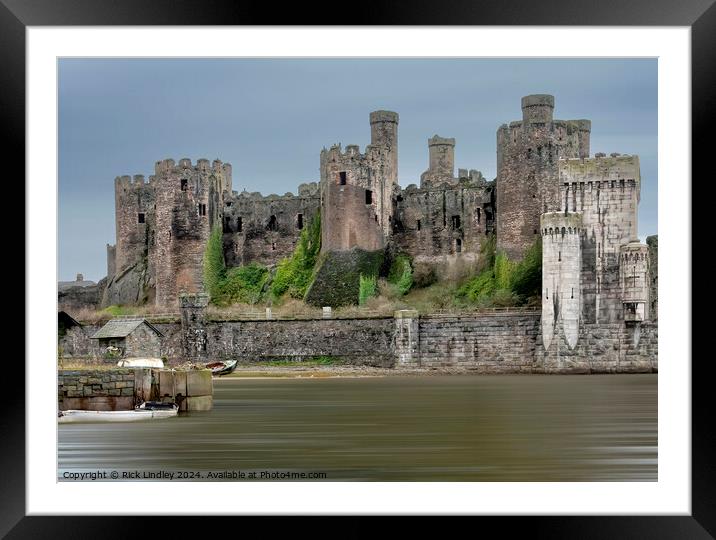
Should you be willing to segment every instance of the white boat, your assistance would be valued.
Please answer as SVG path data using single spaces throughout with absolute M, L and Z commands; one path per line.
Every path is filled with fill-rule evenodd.
M 120 367 L 148 368 L 164 368 L 164 361 L 160 358 L 127 358 L 118 361 L 117 366 Z
M 238 364 L 238 360 L 231 360 L 227 361 L 218 361 L 205 364 L 205 368 L 212 370 L 212 376 L 221 376 L 229 374 L 233 372 L 236 368 Z
M 58 414 L 58 423 L 79 423 L 102 422 L 127 422 L 174 417 L 178 415 L 178 406 L 175 404 L 167 404 L 156 402 L 145 402 L 133 410 L 115 411 L 73 410 L 60 411 Z

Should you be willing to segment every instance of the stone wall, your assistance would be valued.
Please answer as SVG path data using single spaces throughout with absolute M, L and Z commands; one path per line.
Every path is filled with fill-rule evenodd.
M 415 311 L 403 310 L 388 318 L 286 320 L 205 321 L 201 323 L 206 335 L 206 359 L 238 359 L 243 363 L 280 359 L 300 361 L 321 356 L 331 356 L 353 364 L 401 368 L 462 368 L 487 373 L 590 373 L 658 371 L 658 326 L 654 320 L 641 323 L 580 324 L 576 347 L 569 348 L 561 326 L 545 351 L 540 325 L 540 311 L 504 311 L 454 315 L 435 315 L 419 316 Z M 186 359 L 182 347 L 182 327 L 177 323 L 152 323 L 163 333 L 162 352 L 172 364 Z M 70 328 L 62 342 L 78 356 L 92 345 L 87 337 L 98 327 Z
M 537 340 L 535 355 L 535 365 L 544 373 L 634 373 L 658 371 L 658 327 L 655 321 L 639 323 L 629 323 L 585 324 L 580 325 L 579 339 L 574 349 L 569 347 L 562 333 L 555 337 L 546 351 L 543 345 L 541 337 Z
M 211 410 L 213 402 L 213 384 L 210 370 L 172 370 L 141 368 L 117 368 L 109 370 L 59 370 L 58 375 L 58 400 L 59 410 L 132 410 L 137 405 L 145 401 L 162 401 L 175 402 L 180 405 L 180 410 Z
M 246 265 L 254 262 L 266 265 L 276 264 L 279 260 L 292 254 L 303 229 L 308 226 L 320 209 L 320 196 L 318 190 L 318 183 L 300 184 L 298 196 L 288 193 L 284 195 L 271 194 L 265 197 L 258 193 L 243 192 L 225 199 L 223 214 L 223 235 L 224 257 L 228 267 Z
M 656 235 L 646 237 L 646 242 L 648 246 L 649 260 L 650 298 L 650 317 L 653 321 L 658 319 L 658 236 Z
M 410 254 L 416 266 L 424 265 L 433 268 L 440 279 L 458 279 L 474 270 L 482 243 L 490 231 L 489 224 L 492 213 L 491 193 L 494 183 L 463 181 L 460 186 L 454 187 L 446 185 L 421 188 L 411 185 L 402 191 L 398 199 L 393 239 L 396 251 Z
M 78 410 L 132 410 L 135 405 L 135 371 L 140 371 L 133 369 L 115 369 L 113 370 L 75 370 L 58 372 L 58 392 L 59 410 L 73 409 Z
M 533 372 L 533 363 L 540 318 L 539 312 L 513 313 L 490 313 L 455 316 L 423 316 L 416 318 L 407 314 L 396 319 L 396 344 L 398 356 L 397 367 L 414 368 L 462 368 L 487 373 L 510 373 Z
M 352 364 L 392 367 L 394 363 L 393 346 L 394 318 L 369 319 L 289 320 L 240 321 L 207 323 L 208 356 L 217 359 L 237 359 L 242 363 L 277 359 L 304 360 L 321 356 L 335 357 Z

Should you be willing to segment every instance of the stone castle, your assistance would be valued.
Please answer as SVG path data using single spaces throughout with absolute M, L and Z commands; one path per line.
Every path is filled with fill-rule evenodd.
M 553 95 L 532 95 L 522 98 L 522 119 L 497 128 L 497 177 L 490 182 L 476 169 L 454 169 L 455 139 L 436 135 L 428 140 L 429 164 L 417 183 L 400 188 L 398 165 L 398 113 L 383 110 L 370 113 L 371 142 L 362 153 L 357 145 L 335 145 L 320 152 L 320 181 L 298 185 L 298 194 L 270 195 L 233 191 L 231 165 L 217 161 L 164 160 L 156 162 L 153 175 L 115 178 L 116 246 L 107 245 L 107 277 L 97 285 L 97 305 L 151 303 L 171 311 L 178 307 L 179 294 L 202 292 L 203 253 L 213 226 L 222 225 L 225 263 L 230 267 L 257 262 L 269 266 L 292 253 L 303 228 L 321 212 L 321 253 L 375 252 L 408 253 L 417 267 L 425 267 L 442 279 L 467 275 L 475 269 L 482 243 L 494 232 L 498 248 L 515 261 L 541 236 L 543 247 L 542 336 L 545 349 L 558 334 L 573 348 L 582 324 L 635 323 L 656 318 L 656 241 L 644 246 L 637 238 L 637 213 L 640 194 L 640 170 L 638 156 L 598 153 L 590 157 L 590 120 L 555 120 Z

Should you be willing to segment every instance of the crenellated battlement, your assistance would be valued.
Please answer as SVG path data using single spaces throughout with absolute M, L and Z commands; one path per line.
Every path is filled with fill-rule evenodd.
M 188 158 L 182 158 L 177 162 L 173 159 L 169 158 L 155 162 L 155 176 L 177 174 L 185 173 L 189 170 L 197 172 L 212 172 L 216 174 L 226 175 L 230 175 L 232 168 L 230 163 L 224 163 L 220 160 L 216 159 L 211 162 L 205 158 L 198 158 L 195 164 Z
M 298 193 L 297 195 L 291 192 L 287 192 L 282 195 L 271 193 L 273 194 L 264 195 L 259 192 L 250 192 L 244 191 L 239 193 L 235 192 L 231 195 L 233 199 L 247 199 L 255 201 L 265 201 L 263 202 L 297 199 L 316 198 L 320 197 L 318 182 L 311 182 L 309 183 L 303 183 L 298 186 Z M 231 203 L 231 198 L 226 200 L 226 203 Z
M 562 158 L 558 160 L 559 180 L 562 184 L 573 183 L 606 182 L 612 183 L 616 182 L 620 185 L 635 185 L 640 183 L 640 166 L 638 156 L 633 155 L 612 153 L 608 158 L 604 153 L 598 153 L 592 158 Z
M 550 212 L 542 214 L 540 219 L 541 233 L 544 236 L 559 234 L 563 235 L 568 234 L 580 234 L 582 231 L 582 214 L 577 212 Z
M 133 177 L 128 175 L 124 175 L 115 177 L 115 188 L 126 189 L 135 189 L 144 187 L 146 184 L 144 175 L 134 175 Z
M 441 137 L 435 134 L 432 138 L 428 139 L 428 147 L 437 146 L 447 146 L 454 147 L 456 143 L 455 138 L 447 138 Z

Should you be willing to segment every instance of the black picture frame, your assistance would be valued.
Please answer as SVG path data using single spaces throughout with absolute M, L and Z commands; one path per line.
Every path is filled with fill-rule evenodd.
M 472 25 L 683 26 L 692 28 L 692 175 L 705 181 L 714 175 L 707 164 L 713 150 L 713 121 L 716 104 L 716 9 L 713 0 L 638 0 L 600 3 L 587 0 L 553 0 L 546 2 L 522 2 L 518 0 L 460 1 L 438 4 L 424 0 L 407 3 L 374 2 L 357 4 L 347 13 L 340 16 L 335 4 L 315 2 L 277 5 L 216 0 L 206 1 L 174 0 L 0 0 L 0 109 L 3 121 L 0 126 L 4 136 L 5 163 L 15 168 L 13 178 L 25 178 L 25 28 L 29 26 L 134 25 L 317 25 L 316 14 L 331 14 L 334 18 L 322 24 L 417 25 Z M 714 487 L 714 432 L 709 386 L 714 372 L 709 355 L 698 356 L 692 365 L 692 512 L 690 516 L 575 516 L 483 517 L 471 518 L 470 528 L 498 526 L 502 537 L 525 533 L 534 538 L 637 538 L 641 539 L 712 538 L 716 536 L 716 491 Z M 187 530 L 182 517 L 152 519 L 128 516 L 80 517 L 26 517 L 25 512 L 25 424 L 24 407 L 7 407 L 0 416 L 2 439 L 0 483 L 0 534 L 10 538 L 124 538 L 131 534 L 152 535 L 151 529 L 168 527 L 171 535 Z M 340 537 L 364 536 L 377 527 L 384 527 L 381 518 L 349 516 L 336 529 L 309 517 L 271 520 L 271 534 L 295 534 L 304 528 L 312 534 L 323 529 L 330 534 L 340 530 Z M 434 527 L 446 533 L 442 520 L 428 524 L 418 517 L 401 532 L 404 537 L 412 526 L 424 533 Z M 684 357 L 661 360 L 682 362 L 687 369 L 692 355 L 691 335 L 683 336 Z M 249 528 L 266 529 L 253 518 L 242 517 L 242 535 Z M 219 532 L 230 518 L 212 517 L 211 531 Z M 20 393 L 7 399 L 9 403 L 24 404 L 24 386 L 14 386 Z M 689 278 L 683 293 L 692 298 Z M 684 226 L 694 230 L 687 218 Z M 690 273 L 690 261 L 683 268 Z

